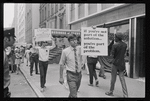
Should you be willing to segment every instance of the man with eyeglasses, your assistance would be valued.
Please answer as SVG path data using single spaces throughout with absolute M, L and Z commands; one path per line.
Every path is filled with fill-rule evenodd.
M 3 77 L 4 82 L 4 86 L 3 84 L 4 90 L 4 98 L 9 98 L 11 94 L 9 91 L 10 79 L 9 69 L 8 60 L 8 56 L 6 54 L 6 48 L 8 47 L 12 47 L 15 42 L 15 38 L 16 36 L 14 34 L 14 30 L 16 29 L 12 28 L 4 28 L 4 34 L 3 43 L 4 41 L 3 48 L 3 52 L 4 56 L 3 61 L 4 75 L 4 79 Z
M 77 92 L 80 86 L 82 76 L 81 71 L 81 67 L 83 67 L 82 57 L 81 52 L 81 46 L 77 46 L 77 38 L 75 34 L 72 34 L 68 36 L 68 40 L 70 44 L 70 46 L 66 48 L 62 51 L 60 62 L 59 61 L 60 67 L 60 77 L 59 81 L 62 85 L 64 83 L 63 72 L 64 68 L 66 68 L 67 72 L 67 81 L 69 88 L 70 91 L 69 98 L 76 98 L 77 96 Z

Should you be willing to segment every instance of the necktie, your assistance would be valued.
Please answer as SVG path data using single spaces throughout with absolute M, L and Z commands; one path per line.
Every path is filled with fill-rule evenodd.
M 76 49 L 74 47 L 74 51 L 75 61 L 75 67 L 77 73 L 78 71 L 78 64 L 77 60 Z

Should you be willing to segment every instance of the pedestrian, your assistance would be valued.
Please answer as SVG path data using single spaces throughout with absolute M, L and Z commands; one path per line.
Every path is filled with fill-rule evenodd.
M 24 63 L 24 58 L 25 50 L 24 46 L 21 46 L 20 49 L 20 53 L 22 57 L 21 62 Z
M 13 28 L 9 28 L 11 29 L 4 29 L 4 33 L 3 37 L 4 35 L 3 40 L 3 55 L 4 53 L 3 57 L 4 55 L 3 60 L 3 67 L 4 69 L 3 74 L 4 72 L 3 76 L 4 74 L 3 79 L 3 83 L 4 81 L 3 85 L 3 89 L 4 93 L 3 94 L 4 98 L 10 98 L 11 94 L 9 90 L 10 80 L 9 68 L 8 63 L 8 56 L 6 54 L 6 48 L 9 47 L 13 46 L 14 42 L 15 44 L 15 39 L 14 30 L 16 29 Z
M 8 54 L 7 52 L 9 59 L 9 64 L 11 68 L 11 73 L 14 73 L 15 72 L 14 68 L 15 60 L 15 54 L 13 48 L 14 47 L 8 47 L 9 49 Z
M 64 67 L 64 72 L 63 72 L 63 75 L 64 75 L 64 85 L 66 89 L 69 89 L 68 84 L 67 84 L 67 73 L 66 72 L 68 71 L 65 69 L 65 67 Z M 65 45 L 62 45 L 62 52 L 66 48 Z M 65 66 L 65 65 L 64 66 Z
M 114 43 L 114 40 L 112 40 L 108 47 L 108 56 L 98 56 L 98 60 L 101 66 L 100 70 L 99 71 L 99 77 L 103 77 L 103 79 L 106 79 L 105 70 L 103 69 L 107 67 L 111 68 L 112 66 L 107 60 L 106 58 L 109 56 L 110 58 L 110 52 Z
M 61 58 L 59 63 L 60 65 L 60 77 L 59 82 L 62 84 L 64 84 L 63 71 L 65 67 L 67 71 L 67 80 L 69 87 L 70 92 L 69 97 L 69 98 L 73 98 L 75 97 L 76 99 L 77 95 L 77 92 L 80 86 L 82 75 L 81 71 L 81 67 L 82 67 L 84 63 L 82 61 L 81 50 L 81 46 L 77 46 L 77 38 L 75 34 L 72 34 L 68 36 L 68 40 L 70 44 L 70 46 L 64 49 L 62 52 Z
M 34 46 L 33 48 L 31 44 L 30 49 L 31 55 L 29 52 L 30 56 L 30 76 L 32 76 L 33 71 L 33 67 L 35 63 L 35 74 L 39 74 L 38 71 L 38 60 L 39 56 L 37 51 L 36 50 Z
M 29 46 L 25 52 L 25 56 L 24 56 L 26 59 L 26 66 L 30 66 L 30 61 L 29 56 L 30 52 L 30 48 Z
M 15 50 L 15 59 L 16 71 L 17 76 L 19 73 L 20 66 L 21 62 L 21 59 L 22 57 L 20 53 L 20 49 L 17 47 Z
M 92 86 L 93 86 L 93 76 L 95 79 L 95 84 L 97 87 L 99 83 L 96 72 L 96 65 L 98 60 L 97 56 L 93 55 L 88 55 L 87 58 L 87 63 L 89 71 L 89 82 L 91 82 L 87 85 Z
M 41 43 L 41 47 L 37 47 L 39 56 L 39 62 L 40 76 L 40 80 L 41 92 L 42 92 L 45 90 L 43 89 L 47 87 L 45 85 L 46 81 L 46 77 L 48 65 L 49 58 L 49 54 L 51 49 L 55 48 L 55 45 L 56 47 L 53 37 L 52 39 L 52 46 L 46 46 L 46 44 L 43 40 Z
M 115 34 L 115 41 L 116 43 L 112 46 L 111 55 L 113 57 L 112 64 L 113 64 L 111 74 L 111 78 L 110 91 L 109 91 L 104 94 L 111 96 L 113 96 L 113 93 L 115 85 L 117 75 L 117 71 L 118 72 L 120 80 L 122 87 L 123 93 L 123 97 L 128 97 L 128 94 L 125 80 L 124 76 L 125 66 L 125 62 L 124 57 L 126 52 L 127 46 L 127 44 L 122 41 L 122 33 L 119 32 Z

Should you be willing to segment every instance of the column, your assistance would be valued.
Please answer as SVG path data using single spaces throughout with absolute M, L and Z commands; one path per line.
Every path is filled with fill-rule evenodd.
M 78 18 L 78 4 L 75 4 L 75 20 L 74 20 L 75 22 Z
M 84 7 L 85 7 L 85 17 L 88 16 L 88 4 L 86 3 Z

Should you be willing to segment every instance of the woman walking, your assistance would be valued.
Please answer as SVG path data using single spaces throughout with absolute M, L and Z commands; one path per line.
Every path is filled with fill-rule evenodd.
M 21 62 L 21 57 L 19 48 L 18 47 L 15 51 L 16 60 L 15 58 L 16 71 L 17 75 L 19 74 L 19 70 Z
M 27 48 L 26 52 L 25 50 L 25 57 L 27 62 L 25 63 L 27 63 L 26 66 L 29 66 L 30 64 L 29 57 L 30 57 L 29 53 L 30 55 L 30 48 Z

